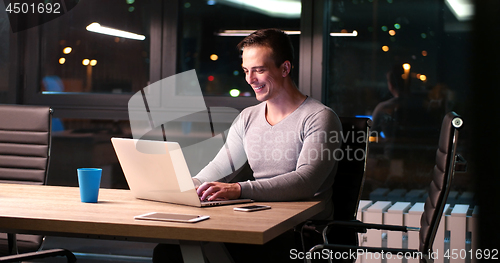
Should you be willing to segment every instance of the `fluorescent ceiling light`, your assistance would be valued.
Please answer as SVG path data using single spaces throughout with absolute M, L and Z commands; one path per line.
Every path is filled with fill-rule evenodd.
M 474 14 L 474 6 L 472 0 L 446 0 L 445 2 L 448 7 L 452 12 L 454 14 L 458 21 L 464 21 L 471 20 Z
M 247 36 L 256 31 L 257 30 L 225 30 L 216 34 L 219 36 Z M 283 31 L 289 35 L 299 35 L 300 33 L 300 31 L 289 31 L 285 30 Z
M 129 32 L 101 26 L 99 23 L 93 22 L 85 28 L 89 31 L 114 36 L 138 40 L 144 40 L 145 36 L 144 35 L 140 35 L 133 33 Z
M 256 31 L 257 30 L 225 30 L 216 34 L 219 36 L 247 36 Z M 337 37 L 354 37 L 358 35 L 358 33 L 356 30 L 352 30 L 354 31 L 350 33 L 330 33 L 330 36 Z M 285 30 L 283 31 L 289 35 L 300 35 L 302 31 L 289 31 Z
M 356 37 L 358 34 L 359 33 L 355 30 L 354 29 L 352 33 L 330 33 L 330 36 L 339 37 Z
M 220 0 L 216 2 L 233 6 L 239 8 L 247 9 L 264 14 L 270 16 L 274 17 L 289 18 L 300 18 L 301 10 L 301 4 L 300 0 Z

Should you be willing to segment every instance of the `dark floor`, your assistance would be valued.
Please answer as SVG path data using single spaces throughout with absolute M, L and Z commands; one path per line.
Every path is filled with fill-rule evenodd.
M 87 263 L 110 262 L 116 263 L 145 262 L 152 262 L 152 254 L 154 247 L 158 244 L 152 243 L 148 243 L 125 241 L 117 241 L 73 238 L 53 237 L 46 237 L 44 244 L 42 249 L 61 248 L 67 249 L 73 252 L 77 258 L 77 263 Z M 65 257 L 56 257 L 42 260 L 30 261 L 28 262 L 50 262 L 59 263 L 66 262 Z

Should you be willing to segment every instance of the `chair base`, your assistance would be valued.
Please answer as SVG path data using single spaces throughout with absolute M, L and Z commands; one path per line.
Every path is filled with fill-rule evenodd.
M 76 258 L 74 254 L 68 250 L 64 249 L 53 249 L 49 250 L 45 250 L 36 252 L 32 252 L 20 254 L 12 255 L 1 257 L 0 258 L 0 262 L 17 262 L 25 260 L 30 260 L 43 258 L 60 256 L 64 256 L 68 259 L 67 260 L 68 263 L 72 263 L 76 262 Z

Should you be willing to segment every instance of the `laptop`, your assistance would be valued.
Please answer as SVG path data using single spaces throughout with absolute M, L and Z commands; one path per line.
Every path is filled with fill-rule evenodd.
M 181 148 L 177 142 L 163 141 L 156 141 L 121 138 L 111 138 L 111 141 L 121 166 L 130 189 L 136 198 L 198 207 L 202 207 L 232 204 L 254 202 L 250 199 L 221 200 L 209 201 L 201 201 L 197 194 L 194 184 Z

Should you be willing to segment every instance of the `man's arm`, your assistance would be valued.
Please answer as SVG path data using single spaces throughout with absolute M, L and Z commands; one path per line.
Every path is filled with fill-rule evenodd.
M 234 172 L 245 164 L 247 160 L 243 145 L 243 124 L 239 115 L 229 130 L 225 144 L 220 150 L 214 159 L 193 178 L 196 187 L 197 187 L 206 182 L 214 182 L 218 181 L 223 182 L 229 182 L 237 174 Z

